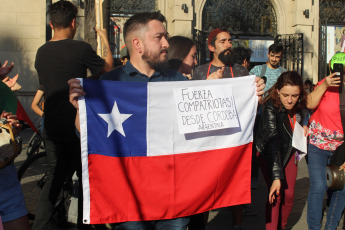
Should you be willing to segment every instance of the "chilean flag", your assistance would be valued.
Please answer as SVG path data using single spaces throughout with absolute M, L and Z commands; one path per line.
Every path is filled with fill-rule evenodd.
M 80 127 L 82 156 L 83 190 L 84 194 L 83 215 L 84 223 L 91 224 L 113 223 L 131 221 L 170 219 L 187 216 L 223 207 L 242 204 L 251 202 L 250 184 L 251 172 L 251 157 L 253 137 L 253 129 L 257 106 L 257 99 L 255 87 L 255 75 L 240 78 L 203 81 L 135 82 L 104 81 L 81 79 L 86 95 L 79 99 Z M 186 99 L 198 101 L 198 103 L 185 103 L 182 113 L 188 109 L 202 112 L 219 107 L 232 106 L 232 118 L 236 120 L 234 127 L 222 127 L 221 119 L 229 118 L 229 113 L 222 117 L 220 112 L 208 112 L 204 119 L 218 120 L 219 125 L 203 125 L 200 131 L 181 132 L 181 124 L 178 120 L 177 108 L 182 108 L 177 102 L 176 91 L 182 88 L 192 90 Z M 221 99 L 215 96 L 214 91 L 201 90 L 209 87 L 228 87 L 231 92 L 231 100 Z M 196 119 L 189 119 L 187 123 L 195 123 Z

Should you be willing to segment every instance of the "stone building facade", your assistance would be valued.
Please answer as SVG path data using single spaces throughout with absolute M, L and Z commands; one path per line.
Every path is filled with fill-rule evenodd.
M 337 0 L 212 0 L 134 0 L 130 1 L 116 0 L 103 0 L 105 25 L 111 30 L 118 27 L 113 23 L 118 23 L 122 25 L 126 18 L 137 12 L 158 10 L 167 17 L 167 29 L 170 35 L 183 35 L 197 40 L 202 45 L 198 45 L 200 57 L 206 53 L 205 39 L 209 31 L 205 31 L 205 26 L 211 18 L 223 18 L 224 23 L 235 20 L 237 27 L 229 25 L 230 32 L 235 40 L 240 40 L 239 44 L 249 44 L 254 40 L 267 40 L 272 42 L 276 39 L 287 39 L 283 35 L 303 34 L 296 48 L 300 50 L 299 56 L 289 56 L 290 63 L 286 62 L 288 69 L 296 69 L 293 62 L 297 65 L 299 71 L 305 79 L 311 79 L 315 83 L 321 78 L 319 74 L 320 50 L 320 32 L 322 27 L 320 23 L 320 6 L 324 1 L 337 3 L 343 1 Z M 38 85 L 38 80 L 34 65 L 36 50 L 49 39 L 46 14 L 47 4 L 57 0 L 0 0 L 1 5 L 0 14 L 0 39 L 0 61 L 10 60 L 16 64 L 11 76 L 20 73 L 19 83 L 24 87 L 17 94 L 31 116 L 30 104 Z M 92 36 L 92 21 L 89 16 L 91 15 L 93 0 L 71 0 L 79 9 L 78 21 L 80 25 L 76 39 L 89 41 Z M 121 35 L 116 37 L 116 31 L 109 34 L 113 42 L 115 57 L 119 52 L 122 40 Z M 258 7 L 257 3 L 270 8 L 273 16 L 270 18 L 255 11 Z M 250 28 L 244 28 L 249 23 L 255 20 L 259 20 L 255 25 L 260 29 Z M 288 45 L 294 42 L 288 37 Z M 340 19 L 339 27 L 345 25 Z M 206 28 L 209 30 L 213 26 Z M 203 37 L 198 36 L 203 33 Z M 335 8 L 337 6 L 329 5 Z

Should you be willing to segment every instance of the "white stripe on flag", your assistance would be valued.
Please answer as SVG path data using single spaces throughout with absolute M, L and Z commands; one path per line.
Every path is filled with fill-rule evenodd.
M 83 194 L 83 224 L 89 224 L 90 222 L 90 190 L 89 183 L 88 162 L 88 154 L 87 135 L 80 135 L 81 149 L 82 172 Z M 86 110 L 85 99 L 82 95 L 82 97 L 79 97 L 78 101 L 79 109 L 80 129 L 80 133 L 87 134 L 87 115 Z M 83 79 L 81 78 L 77 78 L 81 81 L 81 85 L 83 86 Z

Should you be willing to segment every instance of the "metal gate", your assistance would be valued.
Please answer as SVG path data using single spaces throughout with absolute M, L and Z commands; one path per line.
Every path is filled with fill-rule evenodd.
M 207 57 L 208 59 L 207 50 L 208 52 L 207 41 L 208 33 L 198 30 L 193 30 L 193 38 L 196 44 L 197 48 L 197 59 L 198 65 L 204 64 L 208 61 Z
M 286 69 L 290 71 L 296 71 L 303 77 L 304 56 L 303 47 L 303 33 L 298 33 L 296 34 L 291 34 L 277 35 L 275 39 L 275 42 L 280 43 L 282 44 L 284 49 L 283 51 L 283 55 L 281 61 L 281 65 Z

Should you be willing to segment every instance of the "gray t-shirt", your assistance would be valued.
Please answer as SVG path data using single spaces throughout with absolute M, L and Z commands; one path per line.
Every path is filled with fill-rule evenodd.
M 278 77 L 284 72 L 287 70 L 281 67 L 274 69 L 272 69 L 267 66 L 266 71 L 263 76 L 266 76 L 267 79 L 265 88 L 264 89 L 265 92 L 269 90 L 277 81 Z M 259 76 L 261 75 L 262 69 L 264 65 L 259 65 L 250 70 L 250 74 L 254 75 Z
M 205 80 L 207 77 L 208 69 L 210 65 L 210 63 L 207 63 L 196 68 L 193 73 L 192 78 L 194 80 Z M 249 74 L 248 70 L 243 66 L 240 65 L 236 63 L 232 65 L 232 70 L 234 77 L 248 76 Z M 232 76 L 231 71 L 229 66 L 226 66 L 224 70 L 223 78 L 231 78 Z M 209 74 L 211 74 L 219 69 L 221 69 L 221 67 L 217 67 L 211 64 Z

